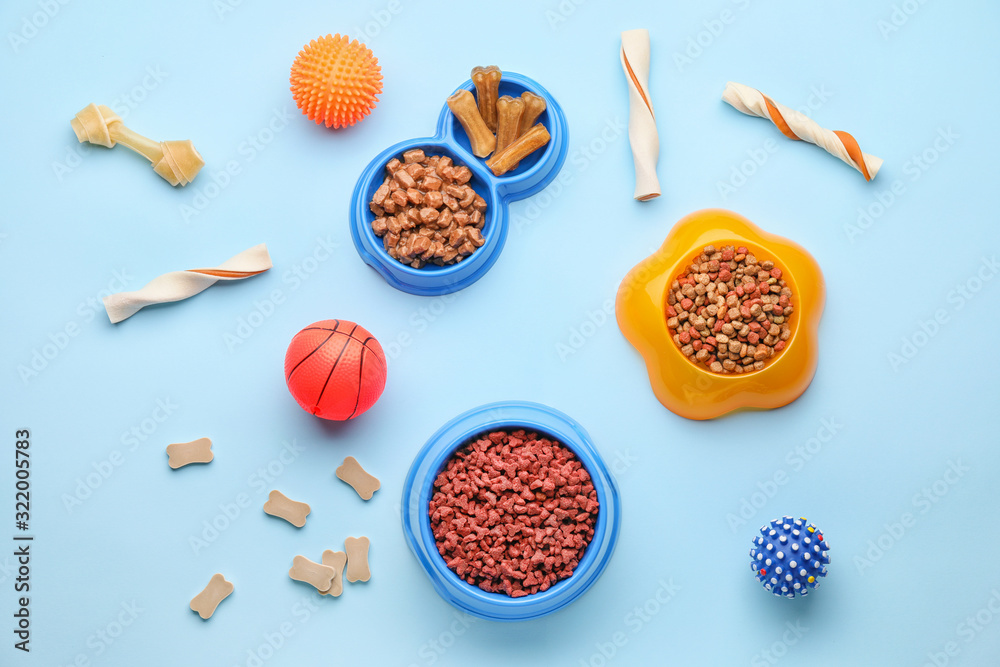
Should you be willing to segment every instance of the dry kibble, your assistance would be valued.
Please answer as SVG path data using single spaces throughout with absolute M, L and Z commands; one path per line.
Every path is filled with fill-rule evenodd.
M 788 318 L 794 310 L 792 291 L 783 279 L 783 272 L 770 260 L 760 260 L 745 247 L 707 245 L 672 284 L 667 296 L 666 318 L 671 337 L 682 353 L 692 362 L 718 374 L 742 373 L 762 370 L 780 352 L 786 347 L 791 336 L 791 329 Z
M 469 183 L 474 175 L 467 165 L 455 165 L 448 156 L 428 156 L 421 148 L 404 152 L 402 162 L 396 157 L 387 163 L 385 181 L 376 189 L 369 206 L 375 216 L 371 224 L 373 232 L 382 239 L 385 252 L 402 263 L 419 269 L 429 263 L 441 266 L 458 263 L 486 243 L 481 231 L 485 221 L 486 202 Z

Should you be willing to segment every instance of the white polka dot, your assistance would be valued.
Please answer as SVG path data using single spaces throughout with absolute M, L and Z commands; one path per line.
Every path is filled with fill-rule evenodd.
M 791 574 L 787 574 L 785 578 L 786 581 L 791 581 L 793 580 L 793 576 Z
M 781 574 L 782 572 L 782 568 L 779 566 L 775 568 L 775 573 L 777 574 Z
M 778 551 L 776 555 L 776 556 L 779 560 L 784 558 L 784 556 L 783 552 L 779 551 Z
M 771 566 L 772 564 L 772 560 L 769 558 L 765 560 L 765 564 L 768 566 Z
M 804 560 L 808 561 L 811 559 L 811 555 L 808 553 L 804 553 L 803 556 Z
M 792 548 L 793 551 L 798 551 L 799 549 L 799 545 L 797 544 L 792 544 L 791 548 Z
M 803 569 L 800 570 L 800 575 L 802 576 L 806 576 L 807 574 L 807 570 L 803 568 Z
M 790 561 L 789 566 L 792 570 L 793 569 L 797 567 L 797 565 L 796 561 L 792 560 L 794 561 Z

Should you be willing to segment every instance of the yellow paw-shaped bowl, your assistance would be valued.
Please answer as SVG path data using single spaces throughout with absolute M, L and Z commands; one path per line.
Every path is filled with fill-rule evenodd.
M 825 301 L 825 284 L 818 264 L 801 246 L 787 239 L 765 232 L 737 213 L 721 209 L 707 209 L 690 214 L 676 224 L 660 248 L 632 269 L 621 283 L 616 300 L 616 316 L 621 331 L 644 358 L 652 388 L 659 401 L 673 413 L 695 420 L 711 419 L 739 409 L 770 409 L 786 405 L 799 397 L 807 388 L 815 373 L 818 356 L 818 327 Z M 673 280 L 683 273 L 693 257 L 708 244 L 745 246 L 760 259 L 770 259 L 783 270 L 783 277 L 793 292 L 794 311 L 788 321 L 792 333 L 785 348 L 770 360 L 762 370 L 739 374 L 717 374 L 687 359 L 672 340 L 667 324 L 667 293 Z

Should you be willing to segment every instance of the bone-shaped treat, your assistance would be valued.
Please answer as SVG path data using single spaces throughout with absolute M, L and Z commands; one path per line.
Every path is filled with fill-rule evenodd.
M 496 143 L 496 137 L 483 120 L 472 94 L 467 90 L 461 89 L 447 99 L 447 105 L 463 127 L 469 140 L 472 153 L 476 156 L 482 158 L 487 156 L 494 151 Z
M 223 575 L 216 573 L 211 579 L 208 585 L 197 595 L 190 601 L 190 608 L 194 611 L 198 613 L 201 618 L 206 620 L 212 616 L 220 603 L 233 592 L 234 588 L 233 584 L 225 579 Z
M 210 438 L 200 438 L 191 442 L 170 444 L 165 448 L 169 458 L 168 463 L 171 468 L 176 469 L 194 463 L 207 463 L 213 461 L 214 455 L 211 450 L 212 444 Z
M 309 505 L 305 503 L 291 500 L 279 491 L 271 490 L 268 501 L 264 504 L 263 509 L 265 513 L 285 520 L 295 526 L 300 528 L 305 525 L 307 516 L 311 510 Z
M 498 66 L 491 66 L 485 67 L 477 66 L 472 69 L 471 78 L 476 90 L 479 111 L 486 125 L 491 132 L 496 132 L 498 127 L 497 105 L 499 84 L 502 77 L 502 73 Z
M 359 581 L 366 582 L 370 579 L 371 575 L 368 562 L 368 554 L 370 543 L 369 539 L 365 537 L 356 538 L 352 537 L 345 538 L 345 550 L 347 554 L 347 562 L 346 577 L 348 581 L 353 583 Z
M 343 570 L 347 562 L 347 554 L 342 551 L 325 550 L 322 555 L 322 564 L 334 569 L 335 573 L 329 589 L 321 592 L 321 594 L 336 597 L 340 596 L 343 591 L 343 581 L 342 576 Z
M 549 131 L 541 124 L 536 124 L 531 129 L 508 146 L 501 152 L 496 153 L 493 157 L 486 161 L 486 165 L 490 168 L 495 176 L 499 176 L 516 167 L 523 158 L 547 144 L 550 138 Z
M 260 244 L 233 257 L 216 267 L 172 272 L 157 277 L 137 291 L 116 293 L 103 298 L 103 302 L 111 322 L 116 323 L 125 320 L 147 305 L 179 301 L 198 294 L 217 282 L 243 279 L 257 275 L 271 268 L 272 264 L 265 244 Z
M 775 102 L 758 90 L 733 82 L 728 82 L 724 91 L 722 99 L 744 114 L 761 117 L 769 120 L 787 137 L 793 140 L 803 140 L 817 145 L 861 172 L 867 181 L 871 181 L 877 174 L 883 163 L 882 159 L 862 152 L 855 138 L 850 133 L 825 129 L 802 113 Z
M 515 98 L 505 95 L 498 99 L 496 104 L 497 114 L 497 124 L 495 153 L 499 153 L 520 136 L 519 131 L 521 119 L 524 109 L 524 101 L 520 98 Z
M 288 573 L 293 580 L 300 581 L 311 585 L 321 592 L 330 590 L 336 572 L 334 568 L 320 563 L 317 563 L 301 555 L 296 555 L 293 560 L 293 564 Z
M 365 471 L 360 465 L 354 457 L 348 456 L 344 460 L 341 466 L 336 469 L 336 476 L 343 481 L 352 486 L 361 498 L 365 500 L 370 500 L 374 492 L 380 488 L 380 481 L 376 478 Z
M 621 32 L 620 60 L 627 79 L 629 91 L 629 117 L 628 134 L 633 154 L 636 184 L 634 198 L 640 201 L 647 201 L 661 195 L 656 169 L 659 152 L 659 142 L 655 122 L 655 116 L 651 102 L 648 87 L 650 52 L 649 33 L 644 29 Z
M 124 125 L 120 117 L 105 105 L 97 105 L 92 103 L 79 112 L 71 121 L 71 125 L 79 141 L 97 144 L 110 148 L 120 143 L 147 158 L 152 164 L 154 171 L 174 186 L 184 186 L 191 182 L 204 165 L 204 161 L 190 140 L 156 142 L 136 133 Z
M 535 123 L 538 118 L 546 109 L 546 103 L 544 98 L 529 91 L 523 91 L 520 97 L 524 104 L 524 109 L 521 117 L 517 136 L 519 137 L 526 133 Z

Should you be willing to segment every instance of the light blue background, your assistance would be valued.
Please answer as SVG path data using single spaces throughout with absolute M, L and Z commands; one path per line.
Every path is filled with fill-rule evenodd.
M 6 546 L 12 523 L 14 429 L 31 428 L 33 473 L 32 654 L 12 650 L 12 559 L 0 555 L 0 664 L 69 665 L 80 656 L 94 665 L 245 665 L 270 634 L 291 631 L 265 665 L 669 664 L 792 665 L 922 665 L 953 641 L 951 665 L 994 665 L 1000 650 L 995 552 L 1000 548 L 995 363 L 999 279 L 986 280 L 968 301 L 954 296 L 996 251 L 998 5 L 988 0 L 812 3 L 715 0 L 707 3 L 518 2 L 514 3 L 253 2 L 113 3 L 90 4 L 42 2 L 16 0 L 0 10 L 4 110 L 0 263 L 4 306 L 0 497 Z M 618 550 L 598 584 L 570 608 L 532 623 L 463 625 L 433 590 L 404 544 L 396 508 L 403 478 L 415 452 L 438 426 L 469 407 L 510 398 L 543 402 L 580 420 L 618 473 L 625 515 Z M 654 400 L 641 361 L 605 311 L 626 271 L 656 247 L 681 215 L 721 205 L 805 246 L 822 266 L 828 286 L 818 373 L 807 394 L 786 408 L 697 423 L 674 416 Z M 354 180 L 372 156 L 394 142 L 431 133 L 444 98 L 478 64 L 493 64 L 534 77 L 562 102 L 572 132 L 563 185 L 512 206 L 512 229 L 502 258 L 484 279 L 453 297 L 426 299 L 397 292 L 361 262 L 350 242 L 346 214 Z M 326 424 L 300 411 L 281 382 L 284 347 L 298 328 L 327 317 L 357 320 L 377 336 L 391 354 L 387 391 L 370 413 L 348 424 Z M 299 47 L 321 33 L 358 31 L 382 13 L 365 37 L 382 63 L 386 90 L 373 116 L 348 131 L 329 131 L 298 116 L 288 89 L 288 70 Z M 747 551 L 758 524 L 786 513 L 808 516 L 832 543 L 831 575 L 815 596 L 794 603 L 767 595 L 750 575 Z M 266 241 L 276 266 L 263 277 L 213 288 L 186 302 L 147 310 L 115 327 L 92 304 L 120 271 L 132 290 L 165 271 L 210 265 Z M 74 113 L 90 102 L 116 104 L 129 126 L 154 139 L 192 139 L 208 163 L 192 185 L 173 190 L 126 148 L 81 150 L 68 124 Z M 619 31 L 649 27 L 653 50 L 651 90 L 660 132 L 662 198 L 634 203 L 625 82 L 618 60 Z M 786 141 L 769 123 L 741 115 L 719 100 L 727 79 L 755 86 L 789 107 L 813 104 L 820 124 L 853 133 L 864 150 L 887 160 L 873 183 L 815 147 Z M 285 575 L 294 554 L 318 555 L 361 533 L 371 537 L 372 581 L 323 600 Z M 286 440 L 302 448 L 272 485 L 314 507 L 300 532 L 261 513 L 266 493 L 250 476 L 277 460 Z M 345 455 L 354 455 L 384 482 L 367 505 L 332 475 Z M 213 464 L 171 472 L 164 445 L 202 436 L 215 440 Z M 218 570 L 237 588 L 207 624 L 187 609 L 188 602 Z M 242 492 L 252 504 L 197 555 L 188 541 Z M 63 498 L 117 450 L 124 461 L 81 505 L 66 509 Z M 18 371 L 72 324 L 77 332 L 35 377 Z M 237 346 L 225 339 L 276 293 L 282 302 Z M 133 600 L 142 611 L 110 646 L 97 638 Z M 861 208 L 875 211 L 898 179 L 897 194 L 861 234 L 848 237 Z M 756 172 L 725 198 L 718 185 L 740 168 Z M 956 463 L 968 469 L 938 485 L 934 503 L 919 498 Z M 241 170 L 221 189 L 210 184 L 231 159 Z M 892 366 L 905 338 L 920 346 L 911 360 Z M 663 580 L 679 588 L 665 605 L 655 601 Z M 938 311 L 945 321 L 928 337 L 920 327 Z M 768 157 L 760 167 L 742 166 L 749 152 Z M 935 161 L 922 170 L 912 159 L 926 151 Z M 176 405 L 160 424 L 157 400 Z M 888 532 L 909 513 L 911 526 Z M 808 462 L 794 452 L 811 444 Z M 824 419 L 839 425 L 828 439 Z

